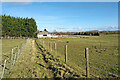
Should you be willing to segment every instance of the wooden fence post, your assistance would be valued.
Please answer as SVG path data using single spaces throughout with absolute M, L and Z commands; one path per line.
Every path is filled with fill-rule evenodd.
M 44 40 L 43 42 L 43 47 L 44 45 Z
M 56 43 L 54 43 L 54 47 L 55 53 L 56 55 Z
M 50 43 L 50 46 L 52 52 L 52 43 Z
M 86 64 L 86 74 L 88 78 L 89 76 L 89 57 L 88 48 L 85 48 L 85 52 Z
M 48 48 L 49 51 L 49 42 L 47 42 Z
M 55 49 L 56 51 L 56 43 L 54 43 Z
M 100 43 L 100 49 L 101 47 L 101 41 Z
M 2 72 L 1 79 L 2 79 L 4 74 L 6 62 L 6 60 L 5 58 L 4 65 Z
M 67 63 L 67 45 L 65 45 L 65 63 Z
M 50 41 L 49 43 L 49 50 L 50 48 Z

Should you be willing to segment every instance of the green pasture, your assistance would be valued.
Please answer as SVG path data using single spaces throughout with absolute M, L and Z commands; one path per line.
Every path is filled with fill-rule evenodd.
M 12 65 L 14 62 L 13 58 L 15 58 L 15 54 L 18 50 L 18 48 L 21 49 L 22 44 L 25 42 L 25 39 L 2 39 L 1 48 L 2 46 L 2 66 L 4 64 L 5 58 L 6 60 L 6 65 L 5 63 L 6 68 L 4 72 L 4 77 L 7 77 L 9 74 L 10 69 L 11 71 Z M 12 52 L 11 48 L 12 50 L 13 48 L 13 54 L 11 54 Z M 16 46 L 20 46 L 18 47 Z M 0 63 L 0 65 L 1 65 L 1 64 Z
M 21 47 L 22 43 L 26 40 L 24 39 L 2 39 L 2 53 L 5 53 L 13 48 L 17 46 Z
M 55 55 L 55 56 L 60 58 L 60 60 L 65 61 L 65 45 L 69 46 L 68 47 L 67 49 L 68 55 L 68 60 L 67 64 L 73 68 L 79 74 L 85 76 L 86 74 L 86 70 L 85 53 L 85 48 L 89 48 L 89 55 L 90 73 L 90 77 L 96 77 L 94 76 L 101 77 L 112 77 L 114 76 L 109 73 L 116 74 L 117 76 L 118 72 L 118 67 L 120 67 L 120 66 L 116 66 L 118 65 L 118 36 L 103 36 L 97 37 L 99 36 L 93 37 L 92 36 L 88 38 L 71 38 L 55 39 L 42 39 L 38 40 L 50 53 L 51 51 L 51 54 Z M 55 47 L 54 43 L 56 43 L 56 46 L 57 48 L 55 53 L 54 47 Z M 52 46 L 52 52 L 51 50 L 50 43 Z M 68 44 L 67 42 L 68 40 Z
M 120 34 L 108 34 L 103 36 L 114 36 L 112 37 L 116 36 L 116 37 L 120 36 Z
M 12 54 L 11 55 L 12 52 L 12 48 L 13 50 L 13 54 L 15 54 L 16 53 L 18 49 L 17 46 L 19 46 L 19 50 L 20 49 L 23 42 L 25 42 L 25 39 L 2 39 L 2 47 L 1 45 L 2 49 L 2 61 L 4 62 L 5 59 L 8 60 L 11 58 Z

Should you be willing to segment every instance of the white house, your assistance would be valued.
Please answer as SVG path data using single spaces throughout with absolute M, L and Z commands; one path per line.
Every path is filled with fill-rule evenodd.
M 41 31 L 39 31 L 37 35 L 38 38 L 57 38 L 58 36 L 53 33 L 49 33 L 46 31 L 39 32 Z

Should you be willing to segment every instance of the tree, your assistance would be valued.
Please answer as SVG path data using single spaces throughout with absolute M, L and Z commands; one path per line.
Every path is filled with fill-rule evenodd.
M 44 29 L 44 31 L 47 31 L 47 29 Z
M 30 18 L 23 18 L 17 17 L 17 18 L 9 16 L 3 15 L 2 18 L 2 36 L 4 37 L 8 36 L 13 37 L 33 37 L 34 36 L 36 31 L 37 31 L 37 26 L 35 20 L 32 18 L 28 19 Z

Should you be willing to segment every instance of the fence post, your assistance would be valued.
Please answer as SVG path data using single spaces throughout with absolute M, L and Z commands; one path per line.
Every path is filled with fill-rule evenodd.
M 100 50 L 101 48 L 101 41 L 100 43 Z
M 56 51 L 56 43 L 54 43 L 55 49 Z
M 17 46 L 17 60 L 19 57 L 19 46 Z
M 85 48 L 85 52 L 86 64 L 86 74 L 88 78 L 89 76 L 89 57 L 88 48 Z
M 15 65 L 16 57 L 16 52 L 15 54 L 13 63 L 13 67 Z
M 65 63 L 67 63 L 67 45 L 65 45 Z
M 48 49 L 49 51 L 49 42 L 47 42 Z
M 56 53 L 56 43 L 54 43 L 55 55 Z
M 43 42 L 43 48 L 44 46 L 44 40 Z
M 50 43 L 50 48 L 52 52 L 52 43 Z
M 11 55 L 12 53 L 11 57 L 11 61 L 13 58 L 13 49 L 11 49 Z
M 49 43 L 49 50 L 50 48 L 50 41 Z
M 6 63 L 6 59 L 5 58 L 3 70 L 2 72 L 1 79 L 3 78 L 5 67 Z

